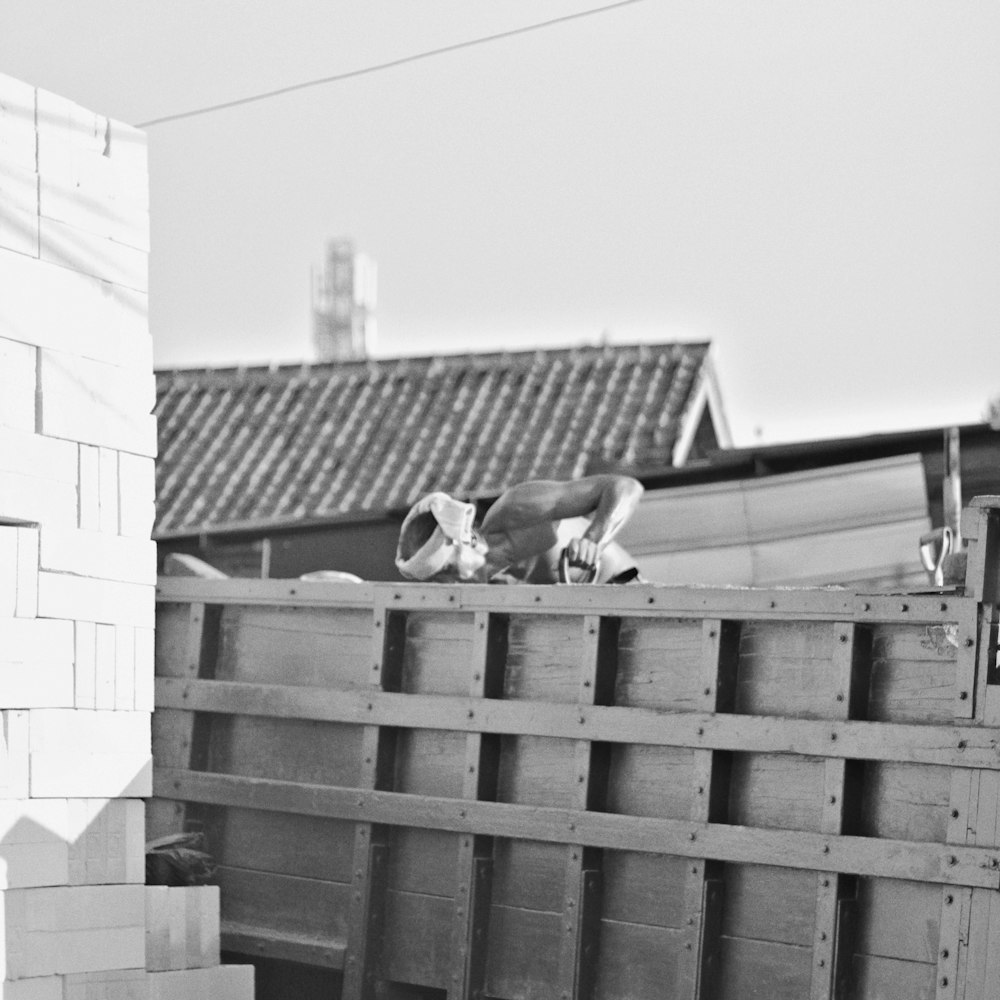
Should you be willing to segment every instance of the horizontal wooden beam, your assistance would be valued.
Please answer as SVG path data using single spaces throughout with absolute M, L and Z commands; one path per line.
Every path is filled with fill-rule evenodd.
M 265 927 L 255 927 L 223 919 L 220 925 L 222 950 L 238 954 L 282 959 L 308 965 L 337 969 L 344 968 L 345 943 L 341 941 L 322 942 L 303 936 L 293 935 Z
M 1000 729 L 971 726 L 903 724 L 852 720 L 837 721 L 697 712 L 668 713 L 642 708 L 567 704 L 383 692 L 356 692 L 318 688 L 159 677 L 156 682 L 156 708 L 420 729 L 540 736 L 604 742 L 755 752 L 785 753 L 832 758 L 890 761 L 1000 770 Z
M 154 769 L 153 794 L 159 798 L 326 817 L 363 822 L 622 850 L 947 884 L 1000 889 L 1000 849 L 937 844 L 653 818 L 492 802 L 485 802 L 316 785 L 164 768 Z
M 900 622 L 940 624 L 958 620 L 972 600 L 949 591 L 911 594 L 866 594 L 831 588 L 776 589 L 687 587 L 653 585 L 547 586 L 511 586 L 371 583 L 355 584 L 281 580 L 162 578 L 158 581 L 157 600 L 164 603 L 193 602 L 216 604 L 344 607 L 355 608 L 377 605 L 400 610 L 459 610 L 515 614 L 594 614 L 618 616 L 748 619 L 853 620 L 859 623 Z

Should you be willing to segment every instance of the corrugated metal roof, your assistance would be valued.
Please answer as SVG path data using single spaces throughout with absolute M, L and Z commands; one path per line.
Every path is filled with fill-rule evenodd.
M 661 468 L 670 466 L 672 449 L 700 379 L 708 344 L 606 346 L 512 353 L 393 359 L 254 368 L 159 371 L 156 376 L 159 441 L 156 536 L 192 534 L 232 527 L 332 520 L 404 509 L 426 492 L 439 489 L 467 498 L 495 496 L 514 483 L 534 478 L 572 479 L 607 466 Z

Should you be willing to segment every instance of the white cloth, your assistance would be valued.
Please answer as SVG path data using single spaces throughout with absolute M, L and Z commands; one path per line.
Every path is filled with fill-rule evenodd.
M 451 556 L 448 548 L 455 543 L 472 544 L 472 531 L 475 514 L 475 505 L 455 500 L 444 492 L 435 492 L 424 497 L 413 506 L 405 518 L 400 530 L 400 545 L 397 549 L 396 564 L 401 574 L 411 579 L 424 580 L 441 571 L 448 563 Z M 429 512 L 433 515 L 437 523 L 435 531 L 419 550 L 405 560 L 401 554 L 402 544 L 409 527 L 417 517 Z

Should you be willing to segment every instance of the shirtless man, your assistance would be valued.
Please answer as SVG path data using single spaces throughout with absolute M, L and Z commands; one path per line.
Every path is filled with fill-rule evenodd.
M 639 578 L 631 556 L 612 539 L 631 516 L 643 492 L 641 484 L 631 477 L 607 474 L 566 482 L 535 480 L 511 487 L 492 505 L 478 528 L 474 526 L 475 506 L 455 500 L 444 493 L 432 493 L 413 506 L 401 527 L 396 563 L 403 577 L 430 582 L 559 583 L 559 563 L 565 552 L 574 582 L 595 577 L 597 582 L 628 582 Z

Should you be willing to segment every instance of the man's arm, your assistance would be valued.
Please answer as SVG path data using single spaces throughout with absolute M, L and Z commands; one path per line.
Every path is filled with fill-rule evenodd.
M 594 566 L 601 550 L 611 541 L 633 513 L 644 490 L 637 480 L 627 476 L 604 474 L 567 482 L 543 480 L 530 481 L 513 487 L 503 494 L 488 511 L 482 526 L 485 532 L 502 532 L 530 527 L 543 522 L 554 522 L 573 517 L 586 517 L 590 524 L 579 539 L 574 539 L 568 547 L 572 565 Z

